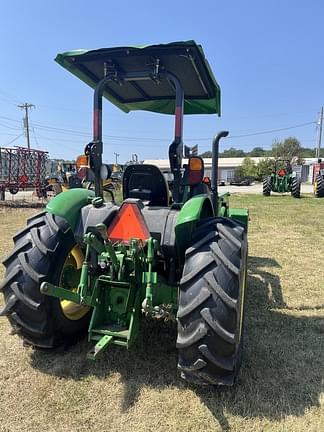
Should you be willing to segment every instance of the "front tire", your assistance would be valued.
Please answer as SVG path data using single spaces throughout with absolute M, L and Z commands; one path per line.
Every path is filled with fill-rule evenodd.
M 291 195 L 295 198 L 300 198 L 301 182 L 299 178 L 295 177 L 293 177 L 292 180 L 291 191 Z
M 316 177 L 314 184 L 314 194 L 316 198 L 320 198 L 324 197 L 324 179 L 321 174 L 318 174 Z
M 266 196 L 270 196 L 271 192 L 271 176 L 268 176 L 264 178 L 263 183 L 263 195 Z
M 61 283 L 63 271 L 76 242 L 72 231 L 65 219 L 48 213 L 44 212 L 29 219 L 26 228 L 14 235 L 14 251 L 2 262 L 6 268 L 5 279 L 0 287 L 3 292 L 5 300 L 5 305 L 0 315 L 6 315 L 15 332 L 19 334 L 26 343 L 36 348 L 49 349 L 71 344 L 86 332 L 90 317 L 87 309 L 75 319 L 69 319 L 59 299 L 43 295 L 40 291 L 40 284 L 45 281 L 58 285 Z
M 178 365 L 183 379 L 200 385 L 233 385 L 237 377 L 240 367 L 242 355 L 242 336 L 244 301 L 244 296 L 246 281 L 247 255 L 247 242 L 246 233 L 242 224 L 232 219 L 217 217 L 203 223 L 196 231 L 193 237 L 193 245 L 187 250 L 183 274 L 180 284 L 180 293 L 178 315 L 178 330 L 177 347 L 179 351 L 179 360 Z

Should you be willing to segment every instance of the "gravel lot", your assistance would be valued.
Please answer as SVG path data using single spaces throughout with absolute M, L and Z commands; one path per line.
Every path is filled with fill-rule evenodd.
M 262 193 L 262 183 L 255 183 L 250 186 L 229 186 L 231 185 L 224 186 L 220 186 L 219 188 L 219 192 L 223 192 L 238 193 L 253 194 Z M 301 193 L 313 193 L 313 187 L 311 184 L 307 183 L 303 183 L 301 189 Z M 282 194 L 277 194 L 280 195 Z
M 262 193 L 262 183 L 255 183 L 250 186 L 232 186 L 228 185 L 219 187 L 219 193 L 227 192 L 234 193 L 255 194 Z M 11 201 L 22 200 L 30 200 L 34 202 L 40 202 L 36 195 L 31 191 L 20 191 L 16 195 L 12 195 L 8 192 L 6 192 L 6 200 L 8 201 L 13 200 Z M 313 185 L 306 183 L 302 183 L 301 193 L 313 193 Z M 279 195 L 281 194 L 276 194 Z

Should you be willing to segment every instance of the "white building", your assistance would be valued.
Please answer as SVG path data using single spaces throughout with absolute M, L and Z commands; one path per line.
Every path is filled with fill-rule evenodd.
M 239 157 L 235 158 L 218 158 L 219 174 L 219 181 L 229 182 L 234 179 L 235 169 L 243 164 L 244 157 Z M 313 174 L 313 164 L 317 162 L 317 158 L 304 158 L 304 165 L 294 166 L 293 168 L 298 174 L 301 178 L 303 182 L 312 182 Z M 158 166 L 161 170 L 166 176 L 170 173 L 169 160 L 167 159 L 159 159 L 155 160 L 145 160 L 143 164 L 150 164 Z M 205 175 L 211 177 L 212 158 L 204 158 Z M 249 158 L 257 164 L 261 160 L 265 159 L 267 157 L 253 157 Z M 183 159 L 184 163 L 186 163 L 187 159 Z
M 239 157 L 237 158 L 218 158 L 219 174 L 219 181 L 229 182 L 234 179 L 235 169 L 241 165 L 245 157 Z M 169 159 L 158 159 L 156 160 L 145 160 L 143 164 L 149 164 L 156 165 L 165 174 L 170 173 Z M 212 158 L 204 158 L 205 175 L 211 177 Z M 261 160 L 266 158 L 263 157 L 251 157 L 251 159 L 257 164 Z M 184 163 L 186 163 L 186 159 L 184 159 Z

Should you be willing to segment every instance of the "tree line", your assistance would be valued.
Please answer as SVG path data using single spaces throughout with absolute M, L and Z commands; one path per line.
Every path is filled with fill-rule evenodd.
M 219 157 L 223 158 L 238 157 L 272 157 L 279 158 L 279 157 L 291 159 L 295 157 L 299 159 L 315 157 L 315 148 L 302 147 L 300 141 L 295 137 L 289 137 L 282 141 L 274 141 L 272 145 L 271 149 L 267 150 L 259 146 L 255 147 L 250 151 L 246 151 L 232 147 L 223 151 L 219 153 Z M 205 158 L 209 158 L 213 156 L 211 151 L 206 151 L 200 155 Z M 324 158 L 324 149 L 321 149 L 320 156 Z

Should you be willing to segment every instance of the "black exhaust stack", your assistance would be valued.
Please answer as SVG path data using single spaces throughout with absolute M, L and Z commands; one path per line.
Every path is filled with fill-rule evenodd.
M 212 164 L 211 181 L 212 201 L 213 205 L 215 214 L 216 214 L 218 206 L 218 167 L 219 147 L 219 143 L 220 139 L 228 136 L 229 132 L 230 131 L 221 131 L 214 137 L 212 145 Z

